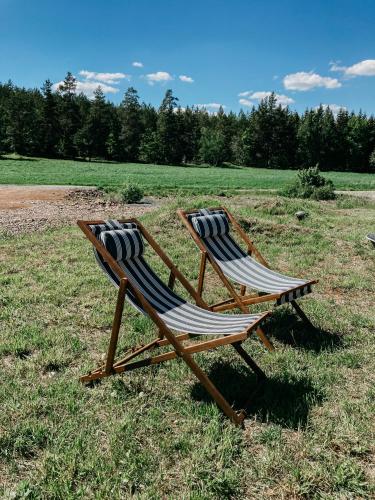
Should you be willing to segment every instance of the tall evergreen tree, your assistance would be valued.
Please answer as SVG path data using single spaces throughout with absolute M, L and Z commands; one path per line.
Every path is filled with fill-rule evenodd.
M 58 110 L 57 97 L 52 90 L 52 82 L 47 79 L 42 87 L 43 103 L 41 114 L 42 137 L 41 142 L 41 149 L 40 153 L 44 156 L 49 157 L 54 157 L 57 155 L 57 151 L 60 133 Z
M 160 163 L 171 164 L 180 164 L 182 161 L 184 156 L 183 147 L 183 142 L 181 138 L 178 118 L 176 114 L 176 110 L 178 99 L 173 95 L 172 90 L 168 89 L 160 107 L 157 122 L 157 139 L 159 144 L 160 158 Z
M 88 157 L 90 161 L 94 157 L 99 158 L 105 158 L 107 154 L 107 143 L 110 132 L 110 120 L 109 107 L 106 102 L 104 94 L 100 86 L 94 91 L 94 98 L 91 104 L 89 112 L 82 128 L 76 133 L 75 141 L 78 151 L 81 156 Z
M 24 155 L 36 155 L 40 152 L 41 144 L 40 132 L 41 130 L 41 119 L 39 111 L 41 108 L 42 96 L 38 90 L 27 91 L 26 89 L 13 88 L 11 97 L 7 111 L 6 128 L 7 143 L 9 150 Z
M 59 153 L 66 157 L 72 157 L 76 156 L 77 152 L 75 141 L 75 136 L 80 128 L 81 120 L 76 95 L 76 90 L 77 86 L 76 79 L 71 72 L 68 72 L 63 82 L 59 87 L 59 92 L 61 96 L 59 113 L 60 117 L 60 126 L 61 132 L 59 144 Z
M 138 94 L 135 88 L 129 87 L 126 92 L 120 107 L 121 113 L 121 133 L 120 137 L 123 145 L 124 160 L 132 162 L 138 161 L 139 154 L 139 150 L 144 129 L 142 118 L 142 112 Z
M 276 96 L 273 92 L 269 97 L 267 97 L 260 102 L 258 108 L 253 108 L 249 117 L 249 124 L 248 149 L 249 153 L 247 162 L 249 165 L 269 168 L 289 168 L 294 161 L 291 157 L 289 142 L 295 143 L 295 120 L 288 108 L 284 108 L 277 104 Z

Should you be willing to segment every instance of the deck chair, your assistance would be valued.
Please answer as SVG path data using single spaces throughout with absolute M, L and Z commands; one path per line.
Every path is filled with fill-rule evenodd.
M 88 382 L 115 374 L 177 358 L 182 358 L 226 415 L 237 424 L 241 424 L 246 415 L 244 410 L 235 412 L 227 401 L 192 357 L 195 353 L 230 344 L 256 374 L 258 379 L 265 379 L 265 374 L 242 347 L 242 342 L 254 332 L 263 340 L 264 334 L 260 327 L 270 313 L 226 315 L 209 311 L 207 305 L 167 256 L 145 228 L 136 218 L 119 221 L 78 221 L 78 225 L 93 245 L 94 253 L 98 264 L 112 284 L 118 289 L 117 302 L 105 365 L 79 378 L 83 382 Z M 157 337 L 150 342 L 132 348 L 122 359 L 114 361 L 125 300 L 141 313 L 149 317 L 154 323 L 158 331 Z M 169 281 L 166 285 L 149 265 L 144 255 L 145 239 L 169 270 Z M 197 304 L 189 303 L 173 291 L 174 283 L 177 278 Z M 173 350 L 135 361 L 131 361 L 147 351 L 170 345 Z
M 210 306 L 211 311 L 223 311 L 239 307 L 243 313 L 248 313 L 248 305 L 269 301 L 274 301 L 276 305 L 290 303 L 304 322 L 312 325 L 296 301 L 296 300 L 312 291 L 312 285 L 317 283 L 317 279 L 308 281 L 287 276 L 271 270 L 268 264 L 236 220 L 224 206 L 212 209 L 205 209 L 188 211 L 178 210 L 178 214 L 190 233 L 201 252 L 201 258 L 198 282 L 198 296 L 202 298 L 206 265 L 208 260 L 230 294 L 231 298 Z M 247 246 L 247 254 L 231 236 L 230 231 L 231 225 Z M 233 281 L 241 286 L 239 294 L 234 287 Z M 256 291 L 246 295 L 246 288 Z

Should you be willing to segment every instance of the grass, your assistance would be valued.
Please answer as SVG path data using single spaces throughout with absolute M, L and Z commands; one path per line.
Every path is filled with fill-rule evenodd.
M 181 498 L 199 499 L 248 498 L 374 498 L 374 448 L 375 372 L 374 249 L 363 239 L 375 217 L 375 205 L 361 200 L 345 205 L 342 201 L 324 202 L 302 201 L 310 217 L 299 223 L 293 216 L 301 201 L 264 196 L 238 196 L 225 200 L 272 264 L 283 272 L 321 279 L 315 293 L 300 302 L 318 329 L 307 330 L 286 307 L 277 309 L 267 328 L 277 349 L 269 354 L 254 337 L 245 345 L 270 378 L 251 404 L 248 425 L 244 431 L 229 423 L 182 362 L 176 361 L 109 378 L 90 389 L 79 384 L 78 376 L 101 362 L 106 349 L 115 302 L 115 292 L 95 264 L 89 244 L 74 226 L 15 237 L 3 234 L 1 242 L 0 353 L 1 378 L 0 395 L 0 498 L 58 499 L 123 498 Z M 196 283 L 199 254 L 174 213 L 179 205 L 187 208 L 219 203 L 217 199 L 201 196 L 164 200 L 159 208 L 141 219 L 192 282 Z M 253 387 L 253 377 L 230 348 L 223 348 L 195 357 L 234 405 L 240 407 Z M 119 350 L 151 337 L 154 332 L 149 321 L 127 307 Z M 213 301 L 225 295 L 211 271 L 207 280 L 206 298 Z
M 232 167 L 222 168 L 218 167 L 190 166 L 170 166 L 158 165 L 106 163 L 15 157 L 9 156 L 0 161 L 0 184 L 34 184 L 108 186 L 117 186 L 129 182 L 138 184 L 147 194 L 164 195 L 170 193 L 218 194 L 225 193 L 232 193 L 245 190 L 279 189 L 288 185 L 296 177 L 296 171 L 284 170 Z M 348 172 L 326 172 L 325 176 L 333 181 L 336 189 L 370 190 L 375 188 L 375 176 L 371 174 L 363 174 Z

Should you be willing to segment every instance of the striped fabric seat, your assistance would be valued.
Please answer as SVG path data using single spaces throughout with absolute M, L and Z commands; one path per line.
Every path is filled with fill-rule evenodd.
M 278 305 L 294 300 L 311 292 L 311 286 L 307 281 L 300 279 L 287 276 L 272 270 L 263 265 L 243 251 L 231 236 L 229 230 L 216 235 L 212 235 L 216 231 L 210 231 L 207 227 L 213 222 L 209 220 L 213 215 L 228 219 L 223 211 L 201 212 L 190 214 L 189 218 L 195 230 L 199 220 L 200 228 L 206 226 L 201 232 L 206 234 L 211 233 L 211 235 L 201 238 L 205 245 L 209 253 L 215 260 L 226 277 L 237 283 L 247 286 L 257 291 L 269 293 L 278 293 L 282 294 L 277 301 Z M 228 227 L 229 228 L 229 222 L 227 219 Z
M 132 285 L 139 290 L 150 304 L 157 312 L 169 328 L 173 330 L 186 333 L 210 335 L 239 333 L 245 330 L 252 323 L 258 320 L 264 314 L 226 315 L 212 312 L 199 307 L 186 301 L 170 289 L 156 274 L 147 263 L 143 255 L 139 255 L 117 260 Z M 105 225 L 97 226 L 91 226 L 91 230 L 99 239 L 102 232 L 127 233 L 131 231 L 139 231 L 134 227 L 128 228 L 116 221 L 107 221 Z M 102 269 L 113 284 L 119 287 L 119 279 L 96 250 L 94 250 L 97 261 Z M 132 292 L 128 290 L 127 299 L 135 308 L 145 314 L 140 304 Z

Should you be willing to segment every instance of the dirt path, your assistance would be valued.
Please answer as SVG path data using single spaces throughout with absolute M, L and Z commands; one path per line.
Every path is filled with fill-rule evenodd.
M 0 233 L 17 234 L 37 231 L 70 223 L 74 225 L 78 219 L 104 219 L 135 216 L 139 216 L 154 209 L 157 205 L 156 199 L 147 204 L 126 205 L 105 200 L 98 191 L 92 188 L 82 187 L 54 186 L 9 186 L 1 185 L 0 190 Z
M 338 194 L 340 194 L 347 195 L 356 197 L 365 198 L 374 201 L 375 201 L 375 191 L 334 191 Z

